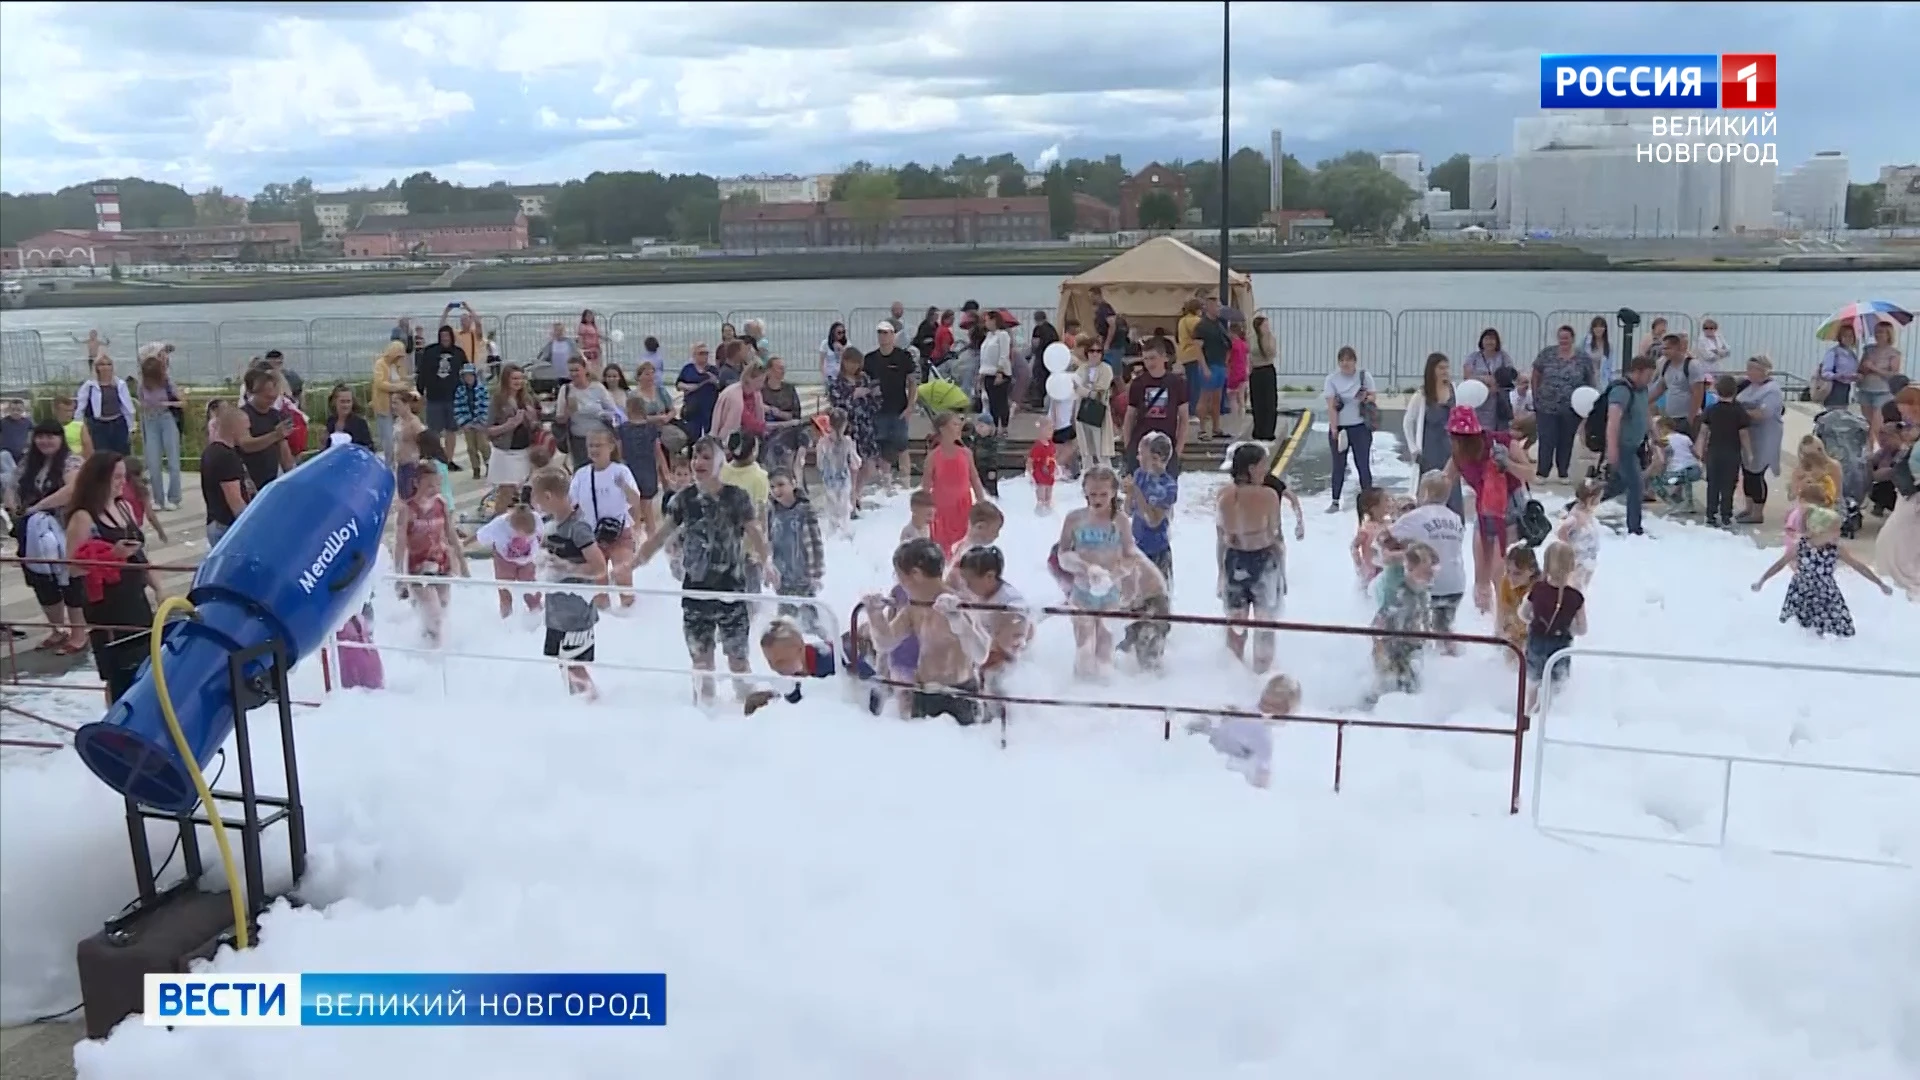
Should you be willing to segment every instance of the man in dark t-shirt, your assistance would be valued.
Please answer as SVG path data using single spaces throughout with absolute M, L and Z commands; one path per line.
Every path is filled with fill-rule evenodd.
M 890 323 L 882 322 L 876 328 L 880 347 L 864 356 L 863 371 L 881 389 L 881 404 L 873 423 L 878 454 L 882 459 L 895 461 L 901 482 L 909 482 L 911 466 L 908 450 L 908 410 L 916 395 L 917 369 L 911 353 L 897 345 L 897 336 Z
M 282 473 L 293 469 L 294 461 L 287 439 L 293 428 L 292 422 L 277 407 L 279 385 L 277 377 L 266 368 L 255 368 L 247 373 L 244 384 L 246 398 L 240 409 L 247 423 L 246 434 L 236 445 L 255 490 L 262 490 Z
M 241 455 L 232 445 L 249 435 L 249 422 L 243 411 L 229 404 L 221 407 L 214 417 L 215 431 L 219 439 L 205 445 L 200 458 L 200 480 L 205 508 L 208 544 L 216 543 L 233 524 L 255 490 Z
M 1167 352 L 1150 340 L 1145 347 L 1142 371 L 1129 384 L 1123 443 L 1126 467 L 1129 474 L 1138 467 L 1137 452 L 1140 441 L 1151 431 L 1166 434 L 1173 445 L 1173 456 L 1169 463 L 1169 471 L 1178 474 L 1180 456 L 1187 438 L 1187 412 L 1188 391 L 1183 375 L 1171 371 Z
M 461 471 L 456 463 L 456 442 L 459 430 L 453 416 L 453 402 L 461 371 L 470 360 L 456 342 L 456 334 L 451 326 L 443 325 L 439 328 L 437 341 L 417 353 L 414 370 L 417 388 L 423 400 L 423 419 L 428 430 L 442 439 L 449 471 Z

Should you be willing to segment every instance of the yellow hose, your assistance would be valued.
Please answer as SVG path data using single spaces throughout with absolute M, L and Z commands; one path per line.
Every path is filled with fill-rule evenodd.
M 171 597 L 162 601 L 151 624 L 150 643 L 151 671 L 160 707 L 175 746 L 191 778 L 202 805 L 206 811 L 229 886 L 237 948 L 244 950 L 250 946 L 248 910 L 242 878 L 237 872 L 225 826 L 208 783 L 179 724 L 167 685 L 162 662 L 163 630 L 170 614 L 180 610 L 190 617 L 196 612 L 195 606 L 183 597 Z M 235 701 L 234 708 L 239 709 L 240 703 Z
M 1269 473 L 1272 477 L 1279 478 L 1294 457 L 1312 426 L 1312 417 L 1311 410 L 1303 413 L 1298 417 L 1294 430 L 1285 441 L 1277 453 L 1273 455 Z

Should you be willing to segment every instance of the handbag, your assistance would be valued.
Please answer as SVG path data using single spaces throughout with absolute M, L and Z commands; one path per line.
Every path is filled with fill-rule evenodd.
M 1092 427 L 1099 427 L 1104 423 L 1107 416 L 1107 408 L 1105 403 L 1097 397 L 1090 396 L 1081 400 L 1076 410 L 1076 421 Z
M 1360 411 L 1362 420 L 1367 426 L 1370 431 L 1378 431 L 1380 424 L 1380 411 L 1376 400 L 1368 399 L 1360 402 Z M 1362 393 L 1372 393 L 1374 388 L 1369 374 L 1363 369 L 1361 373 L 1362 379 L 1361 387 Z
M 595 542 L 605 548 L 618 542 L 627 529 L 626 523 L 620 518 L 601 517 L 597 496 L 597 484 L 591 474 L 588 485 L 595 518 Z

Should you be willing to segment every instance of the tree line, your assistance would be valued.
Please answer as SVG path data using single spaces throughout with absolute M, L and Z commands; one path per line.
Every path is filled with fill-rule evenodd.
M 1085 194 L 1117 207 L 1122 183 L 1133 174 L 1117 155 L 1059 160 L 1046 169 L 1037 191 L 1026 187 L 1030 169 L 1011 153 L 988 157 L 959 155 L 945 165 L 910 162 L 892 168 L 858 160 L 835 176 L 831 198 L 849 203 L 853 217 L 876 231 L 892 216 L 899 199 L 1037 194 L 1047 198 L 1051 228 L 1057 237 L 1074 230 L 1074 194 Z M 704 243 L 716 240 L 722 206 L 715 178 L 702 174 L 621 171 L 596 173 L 551 187 L 546 217 L 532 220 L 531 232 L 560 248 L 624 247 L 640 236 Z M 307 244 L 321 239 L 314 205 L 321 196 L 309 178 L 267 185 L 249 200 L 235 199 L 216 186 L 197 197 L 174 185 L 128 177 L 69 186 L 53 193 L 0 194 L 0 247 L 55 228 L 91 229 L 95 223 L 91 188 L 98 182 L 118 185 L 123 225 L 130 228 L 298 221 Z M 1308 167 L 1290 154 L 1282 159 L 1284 210 L 1325 210 L 1342 233 L 1386 233 L 1418 194 L 1379 167 L 1375 154 L 1353 151 Z M 1188 198 L 1202 226 L 1252 227 L 1269 208 L 1269 163 L 1262 151 L 1245 146 L 1229 157 L 1224 215 L 1218 160 L 1173 158 L 1159 163 L 1184 175 Z M 424 171 L 374 187 L 325 197 L 347 199 L 354 221 L 372 204 L 402 200 L 414 214 L 516 209 L 514 187 L 503 182 L 479 187 L 462 186 Z M 1456 208 L 1469 205 L 1468 156 L 1456 153 L 1429 171 L 1429 184 L 1450 191 Z M 1849 228 L 1870 228 L 1880 205 L 1878 185 L 1851 185 L 1846 215 Z M 1148 196 L 1140 207 L 1143 226 L 1169 229 L 1186 223 L 1170 198 Z

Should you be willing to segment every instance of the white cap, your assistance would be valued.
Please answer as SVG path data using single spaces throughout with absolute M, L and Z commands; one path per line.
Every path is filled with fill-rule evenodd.
M 885 332 L 889 333 L 896 332 L 893 324 L 889 321 L 883 320 L 876 325 L 876 332 Z

